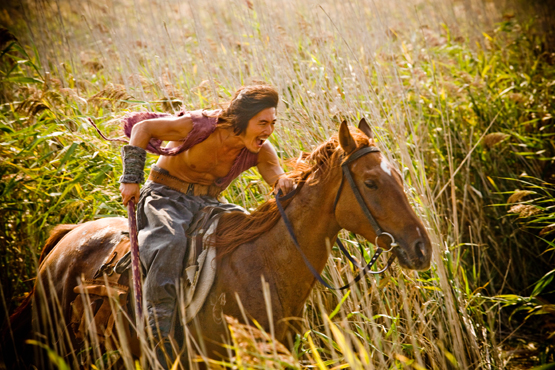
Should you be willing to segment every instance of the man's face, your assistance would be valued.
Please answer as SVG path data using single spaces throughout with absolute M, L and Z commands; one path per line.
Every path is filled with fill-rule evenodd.
M 258 153 L 269 136 L 273 133 L 276 120 L 276 108 L 266 108 L 250 119 L 247 127 L 244 133 L 240 135 L 243 139 L 248 150 L 254 153 Z

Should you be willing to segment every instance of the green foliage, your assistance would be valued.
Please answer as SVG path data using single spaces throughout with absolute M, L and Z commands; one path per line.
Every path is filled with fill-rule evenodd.
M 431 187 L 440 189 L 434 196 L 438 203 L 439 213 L 453 216 L 453 222 L 444 224 L 444 232 L 457 254 L 456 258 L 472 262 L 476 271 L 468 276 L 476 287 L 489 283 L 488 291 L 494 295 L 506 284 L 515 292 L 525 293 L 531 282 L 540 278 L 553 263 L 553 250 L 549 247 L 555 236 L 552 231 L 555 172 L 555 127 L 554 114 L 555 72 L 553 55 L 545 50 L 545 42 L 542 34 L 536 34 L 531 24 L 522 25 L 509 17 L 477 43 L 477 49 L 472 49 L 463 43 L 452 40 L 447 27 L 444 42 L 426 49 L 427 59 L 416 62 L 416 57 L 408 51 L 414 49 L 413 45 L 402 44 L 402 53 L 396 60 L 406 91 L 407 100 L 416 110 L 421 109 L 422 132 L 429 133 L 430 139 L 424 157 Z M 507 210 L 507 203 L 511 203 L 509 195 L 519 193 L 517 186 L 532 189 L 537 196 Z M 518 214 L 521 229 L 516 228 L 512 214 Z M 491 259 L 499 266 L 507 266 L 507 271 L 492 266 Z M 530 238 L 530 233 L 539 235 L 545 239 Z
M 26 77 L 25 74 L 38 75 L 38 67 L 30 60 L 10 66 L 24 53 L 19 45 L 14 43 L 11 47 L 15 54 L 5 53 L 0 68 L 3 74 L 11 77 L 2 81 L 16 83 L 10 86 L 10 92 L 16 95 L 16 102 L 3 104 L 0 109 L 2 135 L 0 173 L 2 180 L 0 184 L 0 213 L 2 221 L 0 231 L 2 246 L 0 257 L 4 266 L 12 266 L 9 270 L 2 270 L 2 287 L 14 289 L 6 297 L 11 309 L 15 308 L 19 299 L 9 299 L 15 290 L 17 298 L 24 292 L 30 290 L 35 272 L 35 258 L 50 226 L 62 223 L 73 223 L 100 217 L 124 214 L 115 189 L 115 177 L 122 167 L 116 150 L 90 136 L 83 128 L 86 116 L 76 107 L 62 97 L 59 90 L 33 77 Z

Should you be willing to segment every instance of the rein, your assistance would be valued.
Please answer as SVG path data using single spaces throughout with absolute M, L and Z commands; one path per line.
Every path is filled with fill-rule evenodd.
M 350 254 L 338 238 L 336 242 L 342 252 L 353 265 L 362 270 L 359 273 L 352 281 L 343 286 L 338 288 L 330 286 L 321 276 L 312 265 L 302 250 L 295 235 L 291 224 L 283 208 L 281 202 L 286 201 L 293 197 L 296 193 L 296 189 L 284 196 L 281 196 L 281 188 L 275 197 L 277 206 L 295 246 L 301 255 L 305 263 L 311 272 L 318 281 L 329 289 L 336 290 L 343 290 L 358 282 L 366 273 L 379 274 L 385 272 L 391 265 L 396 257 L 394 254 L 389 258 L 386 265 L 382 270 L 376 271 L 369 270 L 375 263 L 380 255 L 384 252 L 389 252 L 398 245 L 395 241 L 394 237 L 389 233 L 382 231 L 363 199 L 348 167 L 349 164 L 361 157 L 372 152 L 379 152 L 379 147 L 371 146 L 357 150 L 341 164 L 343 174 L 339 188 L 334 201 L 334 213 L 338 203 L 345 178 L 346 178 L 363 212 L 376 233 L 375 245 L 377 248 L 375 253 L 367 265 L 362 267 Z M 391 238 L 390 248 L 386 250 L 382 249 L 378 244 L 379 236 L 386 235 Z M 357 239 L 361 253 L 363 248 L 360 243 Z

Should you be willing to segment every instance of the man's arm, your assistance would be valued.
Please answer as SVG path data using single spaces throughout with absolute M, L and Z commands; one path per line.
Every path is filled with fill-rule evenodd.
M 145 149 L 152 137 L 165 141 L 177 141 L 185 139 L 193 128 L 193 123 L 190 116 L 173 117 L 173 116 L 146 120 L 140 122 L 133 126 L 130 138 L 130 145 Z M 126 205 L 132 198 L 137 203 L 140 195 L 140 185 L 136 183 L 121 183 L 119 189 L 122 196 L 123 205 Z
M 176 141 L 183 140 L 191 131 L 193 127 L 193 123 L 190 116 L 184 116 L 178 117 L 172 116 L 154 119 L 150 119 L 142 121 L 134 125 L 130 137 L 130 144 L 145 149 L 152 137 L 164 141 Z
M 285 176 L 284 170 L 282 168 L 279 163 L 279 159 L 275 150 L 270 142 L 266 141 L 259 152 L 257 167 L 259 172 L 263 178 L 268 184 L 273 185 L 275 184 L 275 192 L 281 189 L 284 194 L 286 194 L 294 189 L 295 185 L 293 180 Z

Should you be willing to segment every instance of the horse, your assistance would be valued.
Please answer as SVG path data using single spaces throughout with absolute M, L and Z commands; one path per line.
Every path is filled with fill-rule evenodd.
M 430 239 L 422 222 L 411 207 L 405 194 L 401 174 L 390 165 L 376 147 L 371 129 L 363 118 L 357 128 L 342 122 L 338 133 L 319 146 L 302 161 L 298 161 L 298 169 L 288 175 L 297 179 L 297 188 L 294 195 L 284 202 L 285 214 L 290 221 L 294 238 L 290 236 L 286 221 L 281 215 L 275 200 L 271 199 L 250 214 L 239 212 L 226 213 L 221 217 L 212 243 L 217 251 L 217 274 L 205 302 L 192 323 L 184 328 L 196 344 L 202 343 L 204 354 L 210 358 L 225 358 L 230 356 L 221 344 L 228 331 L 223 315 L 230 316 L 245 324 L 249 319 L 257 322 L 267 333 L 271 329 L 277 341 L 284 342 L 294 329 L 287 319 L 300 316 L 307 298 L 317 280 L 295 246 L 296 241 L 306 258 L 317 272 L 322 272 L 341 229 L 357 234 L 385 249 L 395 244 L 392 252 L 402 268 L 414 270 L 426 270 L 430 266 L 432 251 Z M 71 318 L 71 303 L 77 296 L 75 289 L 78 279 L 93 276 L 127 229 L 126 219 L 121 218 L 107 218 L 76 225 L 62 225 L 54 229 L 42 252 L 36 287 L 12 316 L 11 323 L 14 338 L 25 338 L 30 329 L 33 301 L 40 284 L 43 297 L 56 302 L 61 318 L 56 326 L 64 328 Z M 345 175 L 341 165 L 347 168 L 352 180 L 351 187 L 343 185 Z M 68 338 L 75 344 L 71 331 L 66 330 Z M 271 319 L 267 310 L 268 298 L 272 313 Z M 375 220 L 370 223 L 367 213 Z M 70 344 L 68 350 L 76 351 Z

